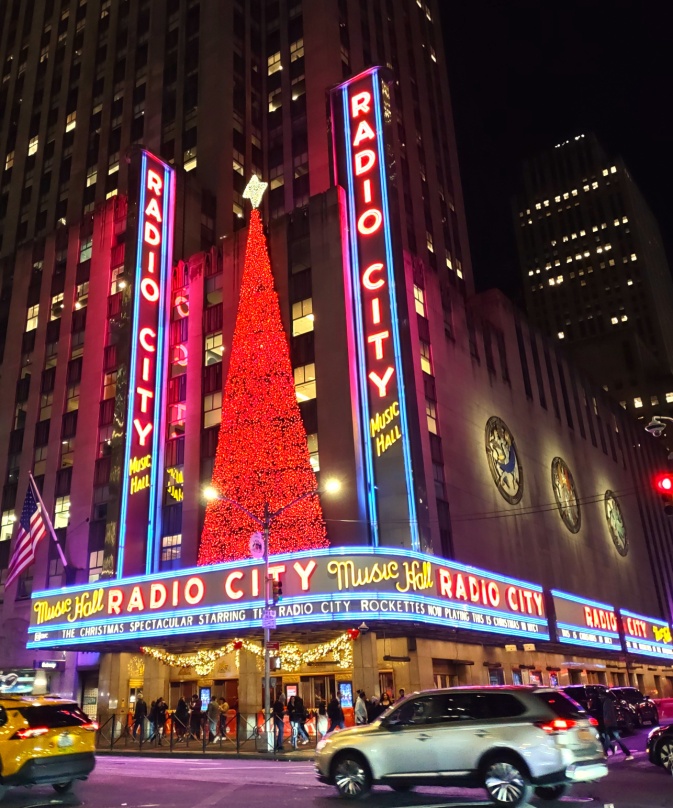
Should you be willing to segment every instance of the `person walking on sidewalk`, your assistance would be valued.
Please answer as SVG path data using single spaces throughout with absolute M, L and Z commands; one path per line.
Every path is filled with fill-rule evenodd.
M 276 733 L 276 740 L 275 747 L 276 751 L 283 752 L 283 747 L 285 726 L 284 722 L 285 706 L 285 695 L 280 693 L 273 706 L 273 711 L 274 725 Z
M 182 742 L 188 730 L 189 716 L 189 709 L 186 701 L 184 697 L 180 697 L 174 715 L 175 732 L 177 736 L 177 742 Z
M 362 725 L 368 723 L 367 707 L 367 703 L 365 698 L 365 694 L 363 690 L 359 690 L 358 693 L 355 705 L 354 712 L 355 721 L 356 725 Z
M 132 736 L 133 740 L 136 740 L 136 733 L 139 727 L 140 731 L 140 736 L 142 740 L 144 728 L 143 726 L 144 720 L 147 716 L 147 705 L 143 697 L 142 693 L 138 693 L 135 705 L 133 720 L 133 725 Z
M 621 739 L 618 727 L 618 718 L 616 708 L 613 699 L 607 694 L 603 694 L 602 699 L 603 719 L 605 738 L 604 748 L 606 753 L 612 748 L 614 755 L 615 749 L 615 744 L 620 747 L 625 756 L 625 760 L 633 760 L 633 756 L 628 748 Z
M 207 717 L 209 724 L 209 742 L 216 742 L 220 740 L 219 729 L 221 710 L 216 698 L 213 694 L 207 708 Z
M 327 714 L 329 721 L 328 734 L 338 727 L 341 729 L 345 729 L 345 723 L 343 710 L 336 696 L 334 694 L 327 707 Z
M 163 697 L 158 697 L 155 707 L 156 734 L 158 745 L 162 745 L 162 739 L 165 732 L 165 728 L 167 717 L 167 705 L 163 699 Z

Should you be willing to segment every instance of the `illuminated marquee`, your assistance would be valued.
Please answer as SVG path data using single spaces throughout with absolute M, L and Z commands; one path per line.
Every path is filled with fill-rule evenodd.
M 559 642 L 621 652 L 622 648 L 616 611 L 612 606 L 607 605 L 555 590 L 552 590 L 552 594 L 556 618 L 557 637 Z
M 625 642 L 627 652 L 639 655 L 673 658 L 673 638 L 670 625 L 663 621 L 650 617 L 646 617 L 624 610 L 620 610 L 621 619 Z
M 133 313 L 124 463 L 122 484 L 117 575 L 126 575 L 154 569 L 155 537 L 160 535 L 161 500 L 157 495 L 162 477 L 164 436 L 163 419 L 163 395 L 166 384 L 164 324 L 166 320 L 166 305 L 171 263 L 174 202 L 174 169 L 144 150 L 141 155 L 136 262 L 133 290 Z
M 419 542 L 400 342 L 396 279 L 404 291 L 404 271 L 396 271 L 388 196 L 388 183 L 385 144 L 385 131 L 390 120 L 389 90 L 379 68 L 372 68 L 332 90 L 332 115 L 337 183 L 344 188 L 344 252 L 346 289 L 350 292 L 352 308 L 348 314 L 352 340 L 350 360 L 357 369 L 354 409 L 362 444 L 364 481 L 373 545 L 399 545 L 419 549 Z
M 346 548 L 338 551 L 321 550 L 271 556 L 268 573 L 283 584 L 283 599 L 277 607 L 277 624 L 347 621 L 407 621 L 488 633 L 545 640 L 550 638 L 541 587 L 411 551 L 390 549 Z M 125 641 L 168 636 L 173 632 L 190 635 L 260 627 L 264 605 L 263 590 L 264 563 L 259 559 L 134 578 L 127 581 L 108 581 L 33 595 L 28 648 L 90 645 L 113 640 Z

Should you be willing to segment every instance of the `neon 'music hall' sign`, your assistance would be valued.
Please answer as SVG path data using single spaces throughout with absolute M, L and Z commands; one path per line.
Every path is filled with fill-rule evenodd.
M 354 408 L 362 445 L 364 481 L 373 545 L 398 545 L 419 549 L 419 542 L 398 321 L 398 303 L 388 195 L 389 191 L 384 136 L 384 122 L 390 119 L 389 90 L 378 68 L 372 68 L 333 89 L 331 99 L 336 180 L 345 191 L 343 198 L 345 283 L 352 307 L 348 312 L 351 339 L 350 361 L 357 369 Z
M 117 575 L 127 575 L 154 571 L 155 537 L 160 535 L 161 504 L 160 499 L 165 435 L 163 425 L 165 377 L 165 342 L 164 333 L 171 262 L 174 206 L 174 170 L 143 149 L 140 159 L 137 241 L 133 287 L 133 310 L 130 343 L 128 398 L 125 423 L 124 463 L 122 469 Z

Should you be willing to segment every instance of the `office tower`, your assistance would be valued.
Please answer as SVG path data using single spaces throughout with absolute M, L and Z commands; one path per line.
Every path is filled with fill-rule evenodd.
M 622 158 L 610 158 L 592 134 L 575 136 L 525 163 L 521 190 L 515 201 L 515 226 L 528 313 L 535 324 L 553 338 L 563 341 L 577 362 L 625 408 L 642 418 L 673 411 L 673 283 L 656 220 Z

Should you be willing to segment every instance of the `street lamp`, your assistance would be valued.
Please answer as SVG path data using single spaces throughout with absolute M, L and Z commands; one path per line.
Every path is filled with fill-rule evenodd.
M 264 611 L 267 618 L 270 604 L 269 589 L 271 581 L 269 575 L 269 537 L 271 525 L 276 518 L 284 512 L 306 498 L 321 493 L 321 489 L 316 489 L 306 492 L 275 511 L 270 510 L 268 502 L 264 504 L 264 513 L 261 519 L 239 503 L 220 494 L 214 486 L 208 486 L 203 491 L 204 498 L 208 501 L 224 501 L 239 509 L 251 518 L 262 530 L 264 549 L 265 580 L 264 591 Z M 270 629 L 265 619 L 264 632 L 264 723 L 267 739 L 267 751 L 271 751 L 274 743 L 274 737 L 273 730 L 269 730 L 271 718 L 270 689 L 270 660 L 269 653 Z M 323 490 L 332 494 L 337 493 L 341 487 L 341 483 L 335 479 L 330 479 L 325 482 Z
M 664 421 L 673 422 L 673 418 L 671 417 L 660 415 L 655 415 L 645 428 L 646 431 L 655 437 L 660 437 L 666 428 Z

